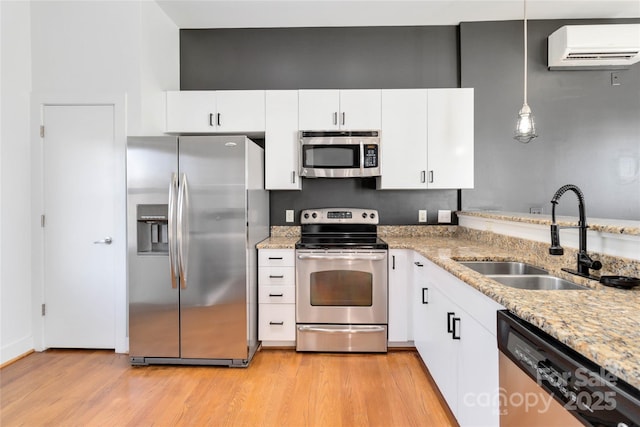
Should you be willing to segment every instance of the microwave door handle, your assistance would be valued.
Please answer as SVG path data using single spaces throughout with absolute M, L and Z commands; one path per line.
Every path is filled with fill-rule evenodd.
M 359 142 L 360 150 L 360 168 L 361 176 L 364 176 L 364 165 L 365 157 L 364 148 L 364 144 L 362 139 L 361 138 Z

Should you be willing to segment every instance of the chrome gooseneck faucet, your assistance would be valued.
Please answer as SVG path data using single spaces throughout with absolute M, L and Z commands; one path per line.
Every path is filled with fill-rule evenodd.
M 602 268 L 601 262 L 592 260 L 587 253 L 587 227 L 583 194 L 577 186 L 569 184 L 565 185 L 558 189 L 551 200 L 552 206 L 551 245 L 549 252 L 550 255 L 564 255 L 564 250 L 560 245 L 559 228 L 579 228 L 579 251 L 577 255 L 577 270 L 563 269 L 564 271 L 585 277 L 590 277 L 589 269 L 598 270 Z M 573 191 L 576 195 L 578 199 L 579 215 L 579 222 L 577 227 L 561 227 L 556 224 L 555 209 L 557 204 L 562 195 L 569 190 Z

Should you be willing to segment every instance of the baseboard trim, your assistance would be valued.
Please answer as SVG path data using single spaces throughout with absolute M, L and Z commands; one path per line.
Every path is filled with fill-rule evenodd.
M 24 358 L 35 352 L 36 351 L 32 349 L 28 351 L 11 359 L 4 363 L 0 364 L 0 369 L 2 369 L 18 361 L 19 360 Z

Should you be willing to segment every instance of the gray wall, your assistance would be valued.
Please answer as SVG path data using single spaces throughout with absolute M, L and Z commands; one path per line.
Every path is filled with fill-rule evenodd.
M 181 59 L 181 89 L 186 90 L 340 88 L 338 89 L 459 87 L 458 30 L 456 26 L 436 27 L 385 27 L 185 30 L 180 31 Z M 382 224 L 417 224 L 418 209 L 428 209 L 428 222 L 435 223 L 438 209 L 456 210 L 457 204 L 457 190 L 396 191 L 392 190 L 376 191 L 374 179 L 304 179 L 302 191 L 270 191 L 271 225 L 285 225 L 285 209 L 295 209 L 298 224 L 300 209 L 320 207 L 358 207 L 379 209 Z
M 526 146 L 511 139 L 516 115 L 522 104 L 522 21 L 463 23 L 459 27 L 392 27 L 181 30 L 181 90 L 339 88 L 474 87 L 476 113 L 475 190 L 462 190 L 462 207 L 528 212 L 530 207 L 543 207 L 546 213 L 550 212 L 550 200 L 557 188 L 568 183 L 579 185 L 585 194 L 588 216 L 640 220 L 640 180 L 637 168 L 634 176 L 628 178 L 629 163 L 638 167 L 640 155 L 640 64 L 619 73 L 622 86 L 610 87 L 610 71 L 546 71 L 546 37 L 562 25 L 579 21 L 529 21 L 529 102 L 536 117 L 539 137 Z M 373 207 L 379 209 L 383 224 L 416 224 L 418 209 L 428 209 L 430 222 L 434 222 L 437 209 L 456 209 L 456 191 L 377 191 L 373 179 L 315 180 L 306 179 L 302 191 L 271 191 L 271 225 L 284 225 L 285 210 L 327 206 Z M 576 214 L 575 199 L 571 195 L 562 197 L 558 213 Z M 615 22 L 640 22 L 635 19 Z M 607 22 L 591 20 L 582 23 Z
M 592 217 L 640 220 L 640 63 L 618 73 L 622 85 L 611 86 L 611 71 L 547 71 L 547 37 L 562 25 L 608 23 L 613 21 L 546 21 L 529 21 L 528 69 L 529 89 L 528 100 L 536 119 L 538 137 L 528 144 L 521 144 L 512 138 L 517 113 L 523 102 L 523 48 L 522 21 L 465 23 L 460 24 L 461 44 L 461 86 L 475 88 L 475 190 L 463 190 L 463 207 L 528 212 L 530 207 L 544 207 L 544 213 L 551 213 L 551 197 L 560 186 L 570 183 L 580 186 L 585 196 L 587 215 Z M 564 195 L 559 205 L 558 213 L 578 215 L 575 195 Z M 640 22 L 639 20 L 616 22 Z

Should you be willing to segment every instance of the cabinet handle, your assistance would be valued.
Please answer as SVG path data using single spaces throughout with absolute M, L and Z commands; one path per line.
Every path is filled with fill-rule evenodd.
M 282 257 L 270 257 L 267 259 L 272 260 L 281 260 L 284 258 Z
M 274 278 L 280 279 L 284 278 L 284 275 L 269 275 L 269 278 L 276 279 Z
M 294 171 L 292 171 L 291 180 L 291 181 L 294 185 L 296 182 L 296 172 Z
M 453 312 L 447 312 L 447 332 L 449 333 L 453 333 L 453 323 L 452 321 L 454 315 L 455 317 L 455 313 Z
M 453 320 L 453 324 L 452 339 L 456 340 L 460 340 L 460 333 L 459 329 L 461 320 L 459 317 L 454 317 Z M 457 323 L 457 328 L 456 325 L 456 321 Z
M 217 113 L 217 126 L 221 126 L 221 113 Z
M 335 112 L 333 114 L 333 124 L 336 125 L 338 124 L 337 120 L 338 118 L 338 114 L 339 113 Z
M 396 269 L 395 262 L 395 255 L 392 255 L 392 270 L 395 270 Z
M 422 288 L 422 304 L 428 304 L 428 288 Z
M 418 262 L 414 262 L 414 264 L 418 267 L 423 267 L 424 265 L 422 263 Z
M 341 120 L 342 118 L 341 122 L 343 122 L 340 124 L 345 125 L 346 121 L 346 114 L 347 113 L 343 112 L 341 114 Z
M 283 293 L 277 294 L 273 294 L 271 293 L 270 292 L 269 297 L 283 297 Z
M 280 326 L 284 324 L 284 322 L 283 321 L 277 322 L 270 321 L 269 324 L 272 325 L 280 325 Z
M 209 116 L 209 125 L 213 127 L 214 126 L 213 119 L 213 113 L 210 113 Z
M 433 183 L 434 181 L 434 172 L 435 171 L 431 170 L 429 172 L 429 183 Z
M 425 183 L 426 181 L 426 171 L 422 170 L 424 171 L 421 171 L 421 183 Z

